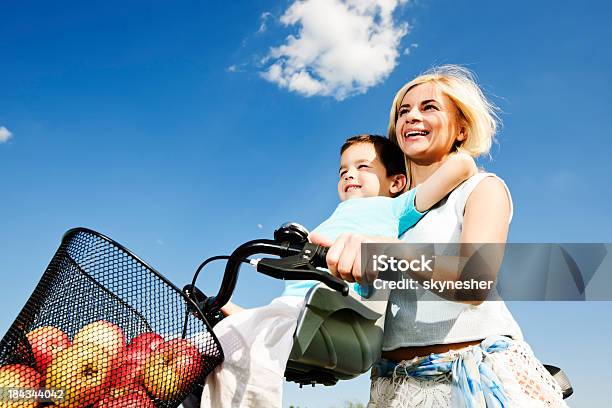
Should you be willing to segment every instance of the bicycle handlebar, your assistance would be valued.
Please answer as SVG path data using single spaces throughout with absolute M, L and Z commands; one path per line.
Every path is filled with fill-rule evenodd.
M 326 272 L 316 269 L 327 267 L 326 260 L 327 248 L 307 242 L 292 243 L 273 240 L 260 239 L 247 242 L 235 249 L 228 259 L 220 289 L 218 294 L 207 298 L 204 303 L 203 310 L 205 314 L 213 314 L 219 311 L 221 307 L 228 302 L 235 288 L 239 270 L 244 259 L 257 254 L 277 255 L 281 259 L 263 258 L 257 264 L 257 270 L 269 276 L 281 279 L 316 280 L 324 283 L 331 288 L 341 292 L 345 297 L 348 293 L 348 283 Z
M 342 293 L 344 296 L 348 295 L 348 285 L 345 281 L 317 268 L 327 268 L 326 257 L 328 248 L 307 242 L 299 245 L 303 247 L 298 255 L 277 259 L 270 259 L 268 258 L 260 260 L 257 265 L 257 270 L 269 276 L 277 278 L 284 279 L 288 277 L 293 280 L 317 280 L 324 283 L 331 288 Z

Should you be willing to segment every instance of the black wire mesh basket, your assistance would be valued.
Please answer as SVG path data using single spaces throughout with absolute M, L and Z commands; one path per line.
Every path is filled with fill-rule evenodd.
M 0 343 L 0 407 L 21 407 L 118 408 L 177 407 L 187 395 L 203 384 L 206 376 L 223 360 L 223 354 L 218 341 L 197 305 L 169 281 L 121 245 L 92 230 L 77 228 L 66 233 L 59 248 L 28 301 Z

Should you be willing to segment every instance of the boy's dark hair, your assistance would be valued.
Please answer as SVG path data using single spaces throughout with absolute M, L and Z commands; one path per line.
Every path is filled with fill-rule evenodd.
M 348 138 L 341 147 L 340 154 L 342 155 L 350 146 L 362 143 L 368 143 L 373 145 L 381 162 L 384 166 L 388 177 L 400 174 L 407 175 L 404 154 L 400 148 L 388 138 L 378 135 L 363 134 Z

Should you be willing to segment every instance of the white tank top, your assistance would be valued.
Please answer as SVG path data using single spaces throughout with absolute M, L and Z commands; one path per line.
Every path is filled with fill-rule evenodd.
M 416 291 L 406 290 L 392 290 L 390 296 L 386 314 L 383 344 L 383 350 L 388 351 L 403 347 L 455 343 L 483 339 L 491 335 L 506 335 L 516 339 L 522 339 L 522 333 L 517 323 L 503 301 L 486 301 L 476 306 L 445 300 L 432 293 L 421 288 Z M 511 196 L 503 180 L 491 173 L 478 173 L 467 180 L 450 193 L 448 197 L 435 207 L 416 225 L 399 238 L 406 242 L 417 243 L 440 243 L 436 248 L 436 253 L 447 255 L 457 255 L 457 245 L 445 247 L 444 243 L 459 243 L 462 230 L 465 205 L 468 198 L 480 181 L 487 177 L 495 177 L 502 182 L 508 193 L 510 204 L 510 221 L 513 213 Z

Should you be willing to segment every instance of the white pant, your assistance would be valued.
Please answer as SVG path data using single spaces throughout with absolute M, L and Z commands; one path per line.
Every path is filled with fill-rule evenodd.
M 284 371 L 293 345 L 293 337 L 300 312 L 305 304 L 302 297 L 285 296 L 274 299 L 269 305 L 253 309 L 247 309 L 231 315 L 219 322 L 213 329 L 218 338 L 225 355 L 225 361 L 207 377 L 201 401 L 201 408 L 260 407 L 273 408 L 282 406 L 282 391 Z

